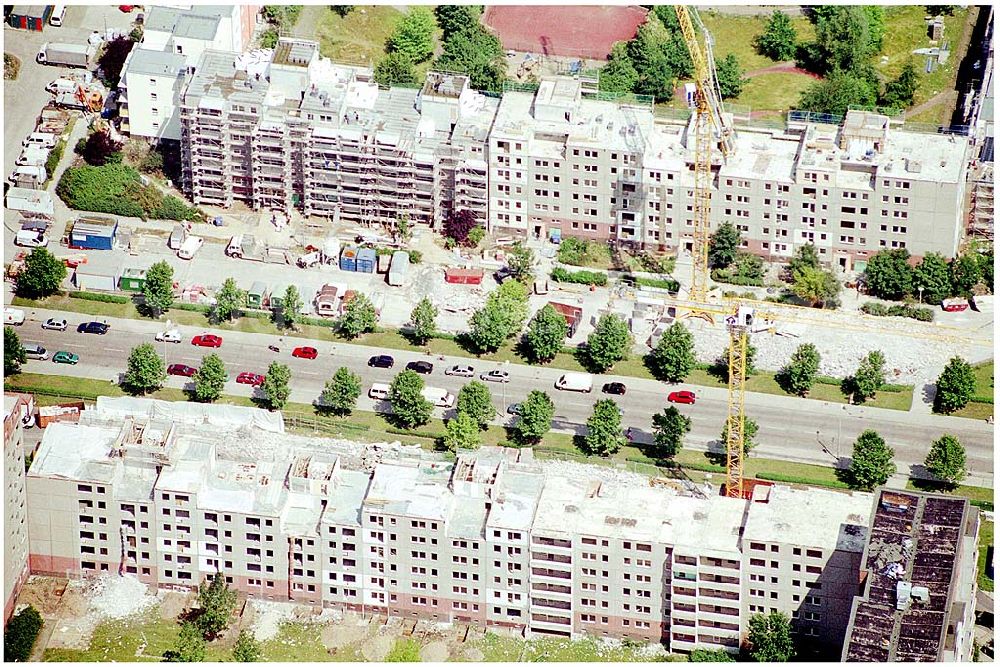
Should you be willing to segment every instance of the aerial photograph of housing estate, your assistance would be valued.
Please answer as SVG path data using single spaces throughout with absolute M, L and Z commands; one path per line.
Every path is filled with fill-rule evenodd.
M 989 5 L 4 5 L 4 660 L 98 662 L 992 662 L 994 654 L 994 193 L 993 8 Z

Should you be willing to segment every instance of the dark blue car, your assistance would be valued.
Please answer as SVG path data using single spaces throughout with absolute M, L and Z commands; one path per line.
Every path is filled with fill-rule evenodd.
M 107 324 L 100 322 L 92 321 L 94 322 L 81 323 L 78 327 L 77 331 L 80 333 L 87 333 L 103 335 L 106 334 L 110 326 Z

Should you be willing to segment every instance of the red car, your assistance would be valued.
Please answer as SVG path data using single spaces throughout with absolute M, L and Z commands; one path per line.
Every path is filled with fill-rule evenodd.
M 124 13 L 129 13 L 133 11 L 137 6 L 133 5 L 120 5 L 119 10 Z
M 672 392 L 668 395 L 667 400 L 672 403 L 689 404 L 694 404 L 696 401 L 696 396 L 694 392 L 685 390 L 681 391 Z
M 305 359 L 316 359 L 318 355 L 316 348 L 310 347 L 297 347 L 292 351 L 292 356 Z
M 219 348 L 222 344 L 222 338 L 215 335 L 205 334 L 203 335 L 196 336 L 191 340 L 192 345 L 206 347 Z
M 186 377 L 191 377 L 195 375 L 198 369 L 182 364 L 171 364 L 167 369 L 168 375 L 174 375 Z
M 248 384 L 256 387 L 262 385 L 265 379 L 263 375 L 247 372 L 242 372 L 236 377 L 236 382 L 240 384 Z

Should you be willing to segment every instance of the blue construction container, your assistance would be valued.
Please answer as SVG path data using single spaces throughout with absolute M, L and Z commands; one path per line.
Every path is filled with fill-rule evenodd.
M 374 273 L 376 268 L 377 260 L 377 254 L 375 250 L 371 248 L 364 248 L 359 250 L 357 255 L 356 270 L 358 272 Z
M 357 270 L 357 264 L 358 248 L 355 246 L 346 246 L 341 254 L 340 265 L 341 270 L 353 272 Z
M 113 249 L 118 224 L 116 220 L 108 218 L 90 217 L 92 218 L 80 218 L 75 222 L 70 235 L 69 247 L 73 249 L 108 250 Z

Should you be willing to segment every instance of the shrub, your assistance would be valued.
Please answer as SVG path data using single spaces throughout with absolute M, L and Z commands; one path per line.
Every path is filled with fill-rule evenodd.
M 409 250 L 409 260 L 411 264 L 420 264 L 422 261 L 422 252 L 418 250 Z
M 4 632 L 4 660 L 11 662 L 19 661 L 23 662 L 28 660 L 43 624 L 41 616 L 33 606 L 30 605 L 11 618 Z
M 929 322 L 934 320 L 934 313 L 933 309 L 914 306 L 907 304 L 899 304 L 887 305 L 875 302 L 867 302 L 861 306 L 860 310 L 865 313 L 874 316 L 893 316 L 911 318 L 920 321 Z
M 606 286 L 608 281 L 607 273 L 591 271 L 579 271 L 571 272 L 561 267 L 557 267 L 552 270 L 551 277 L 557 282 L 561 282 L 590 285 Z
M 160 190 L 153 185 L 145 186 L 141 185 L 139 172 L 134 168 L 119 164 L 111 164 L 98 167 L 92 166 L 70 167 L 62 175 L 56 189 L 57 195 L 72 209 L 141 218 L 157 218 L 179 220 L 198 220 L 201 215 L 197 208 L 188 206 L 172 195 L 164 196 Z
M 46 160 L 45 167 L 48 179 L 51 179 L 61 160 L 64 154 L 65 148 L 67 143 L 65 138 L 61 138 L 49 154 Z
M 95 293 L 89 292 L 74 291 L 68 293 L 69 298 L 108 303 L 123 304 L 128 304 L 132 300 L 128 297 L 110 294 Z
M 640 277 L 636 277 L 635 281 L 637 285 L 647 287 L 665 289 L 671 292 L 676 292 L 680 290 L 680 285 L 678 281 L 671 279 L 656 279 Z
M 712 269 L 711 276 L 712 280 L 722 283 L 726 283 L 739 286 L 750 286 L 759 287 L 763 286 L 763 279 L 736 275 L 732 275 L 729 269 Z

